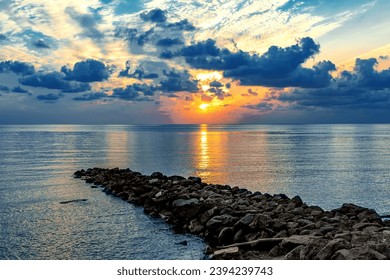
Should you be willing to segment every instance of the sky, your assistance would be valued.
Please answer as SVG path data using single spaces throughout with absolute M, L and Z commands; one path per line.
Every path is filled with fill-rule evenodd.
M 185 0 L 69 0 L 65 1 L 23 0 L 0 0 L 0 124 L 156 124 L 175 123 L 192 124 L 205 123 L 212 124 L 249 123 L 269 124 L 302 123 L 390 123 L 390 0 Z

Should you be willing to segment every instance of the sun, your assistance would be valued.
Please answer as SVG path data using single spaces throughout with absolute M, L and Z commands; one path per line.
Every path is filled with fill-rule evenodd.
M 201 109 L 203 111 L 207 111 L 207 110 L 210 106 L 210 104 L 204 103 L 203 103 L 199 105 L 199 109 Z

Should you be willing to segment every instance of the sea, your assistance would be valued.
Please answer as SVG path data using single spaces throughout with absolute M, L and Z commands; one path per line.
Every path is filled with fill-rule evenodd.
M 0 126 L 0 259 L 45 260 L 49 259 L 70 260 L 124 259 L 141 260 L 178 259 L 203 259 L 205 244 L 200 238 L 190 235 L 174 233 L 162 220 L 145 215 L 141 208 L 104 193 L 98 188 L 92 188 L 82 180 L 73 178 L 73 173 L 77 170 L 95 167 L 114 168 L 128 168 L 148 175 L 157 170 L 167 175 L 198 176 L 208 183 L 230 185 L 271 194 L 285 194 L 290 197 L 298 195 L 309 205 L 317 205 L 326 210 L 338 208 L 344 203 L 351 203 L 374 209 L 381 215 L 390 214 L 390 125 L 358 125 L 8 125 Z M 61 204 L 61 202 L 76 200 L 72 203 Z

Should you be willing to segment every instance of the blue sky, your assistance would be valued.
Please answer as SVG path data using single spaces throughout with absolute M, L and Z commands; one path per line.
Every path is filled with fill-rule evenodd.
M 61 1 L 25 0 L 0 0 L 0 123 L 97 123 L 101 124 L 176 123 L 363 123 L 390 122 L 390 2 L 386 0 L 273 0 L 179 1 L 157 0 L 77 0 Z

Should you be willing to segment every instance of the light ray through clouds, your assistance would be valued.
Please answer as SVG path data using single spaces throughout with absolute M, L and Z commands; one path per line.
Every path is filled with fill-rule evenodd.
M 390 98 L 390 2 L 385 0 L 327 0 L 214 0 L 210 1 L 126 0 L 80 0 L 58 1 L 28 0 L 0 0 L 0 123 L 228 123 L 251 122 L 259 123 L 314 122 L 390 122 Z

